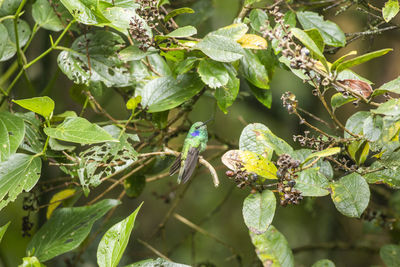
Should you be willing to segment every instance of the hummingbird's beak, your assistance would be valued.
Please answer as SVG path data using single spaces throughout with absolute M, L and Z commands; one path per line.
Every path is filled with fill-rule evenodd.
M 196 129 L 197 129 L 205 125 L 209 122 L 215 119 L 213 118 L 211 118 L 209 119 L 201 124 L 202 125 L 197 126 Z

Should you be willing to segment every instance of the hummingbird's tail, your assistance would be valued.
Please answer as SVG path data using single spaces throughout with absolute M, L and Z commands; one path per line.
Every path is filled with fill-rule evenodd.
M 178 179 L 178 183 L 182 182 L 186 183 L 192 175 L 196 167 L 198 161 L 199 153 L 199 149 L 194 147 L 191 147 L 188 152 L 188 153 L 181 166 L 179 173 Z

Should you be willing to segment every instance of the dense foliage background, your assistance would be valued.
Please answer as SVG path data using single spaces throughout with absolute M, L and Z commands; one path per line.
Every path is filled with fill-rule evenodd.
M 0 4 L 0 145 L 0 187 L 0 260 L 0 266 L 16 266 L 24 262 L 28 266 L 76 266 L 122 266 L 147 259 L 166 257 L 172 261 L 195 266 L 269 266 L 270 260 L 277 266 L 310 266 L 323 259 L 318 266 L 367 266 L 374 265 L 399 266 L 399 231 L 400 203 L 398 166 L 399 130 L 399 38 L 398 1 L 264 1 L 250 0 L 146 1 L 110 1 L 2 0 Z M 202 155 L 211 166 L 201 165 L 187 184 L 179 184 L 167 173 L 176 152 L 180 150 L 191 123 L 210 119 L 208 148 Z M 216 188 L 210 172 L 217 171 L 220 184 Z M 231 174 L 221 160 L 223 154 L 232 167 Z M 121 257 L 109 254 L 113 243 Z M 294 49 L 290 52 L 285 51 L 285 41 Z M 125 250 L 119 242 L 126 241 L 131 239 Z M 242 166 L 231 162 L 237 156 Z M 52 215 L 48 207 L 58 208 Z M 285 188 L 290 188 L 290 201 Z

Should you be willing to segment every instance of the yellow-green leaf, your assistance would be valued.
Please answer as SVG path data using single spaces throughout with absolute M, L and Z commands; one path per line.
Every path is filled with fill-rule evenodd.
M 140 95 L 138 95 L 138 96 L 130 98 L 127 102 L 126 104 L 126 108 L 129 110 L 135 110 L 138 105 L 138 103 L 139 105 L 142 99 Z
M 266 49 L 268 45 L 267 41 L 262 37 L 254 34 L 245 34 L 238 40 L 236 41 L 243 47 L 241 48 L 254 49 Z
M 66 189 L 54 194 L 49 203 L 49 205 L 47 209 L 46 217 L 48 220 L 51 216 L 53 212 L 62 202 L 64 200 L 75 194 L 76 190 L 74 189 Z

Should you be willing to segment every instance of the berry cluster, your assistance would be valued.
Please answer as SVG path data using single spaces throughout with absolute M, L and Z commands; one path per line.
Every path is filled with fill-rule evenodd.
M 298 105 L 298 100 L 297 102 L 296 97 L 293 93 L 289 92 L 285 92 L 281 97 L 282 103 L 284 108 L 285 107 L 287 109 L 289 114 L 291 114 L 295 112 Z
M 293 139 L 295 142 L 299 142 L 302 147 L 308 147 L 313 149 L 317 151 L 320 151 L 325 149 L 330 145 L 331 145 L 334 140 L 333 138 L 322 135 L 315 136 L 313 135 L 310 136 L 310 131 L 304 131 L 304 135 L 293 135 Z
M 292 204 L 299 204 L 303 197 L 300 191 L 294 188 L 295 184 L 296 184 L 295 179 L 298 177 L 294 173 L 299 166 L 301 161 L 293 159 L 290 155 L 286 154 L 281 154 L 277 161 L 278 170 L 277 174 L 279 181 L 277 188 L 280 196 L 280 205 L 284 206 Z
M 132 38 L 140 43 L 139 47 L 140 49 L 145 51 L 151 46 L 153 42 L 148 33 L 146 28 L 145 28 L 143 23 L 140 19 L 136 17 L 132 17 L 132 19 L 130 22 L 129 27 L 129 31 L 130 35 Z
M 157 0 L 137 0 L 137 1 L 140 5 L 140 6 L 137 10 L 136 8 L 136 13 L 143 19 L 146 21 L 150 28 L 154 28 L 158 26 L 158 22 L 162 17 L 157 6 Z
M 247 172 L 248 171 L 244 170 L 239 166 L 236 171 L 230 171 L 232 170 L 226 171 L 226 175 L 230 178 L 234 180 L 234 181 L 237 185 L 237 187 L 242 188 L 246 186 L 249 186 L 253 188 L 256 187 L 256 183 L 258 179 L 258 177 L 256 174 Z

